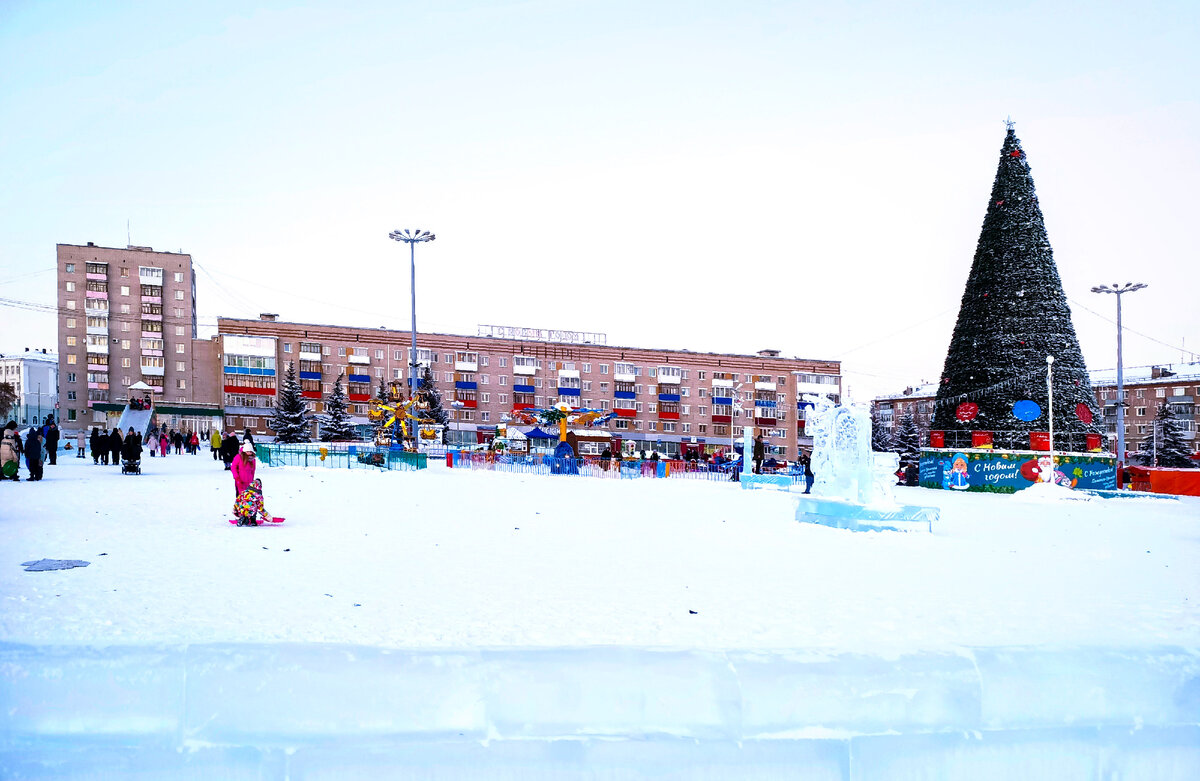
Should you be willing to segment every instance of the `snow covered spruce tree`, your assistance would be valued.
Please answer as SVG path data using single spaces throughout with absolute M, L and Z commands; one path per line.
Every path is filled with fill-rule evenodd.
M 1054 426 L 1057 447 L 1083 450 L 1084 432 L 1097 432 L 1100 416 L 1047 235 L 1026 156 L 1010 122 L 970 272 L 939 385 L 931 429 L 950 431 L 996 431 L 996 444 L 1001 447 L 1029 447 L 1027 432 L 1048 430 L 1047 355 L 1053 356 Z M 1013 415 L 1015 402 L 1034 401 L 1041 414 L 1028 421 Z M 946 437 L 948 446 L 962 446 L 961 438 Z
M 287 368 L 282 387 L 278 390 L 273 417 L 270 424 L 276 435 L 276 441 L 282 443 L 303 443 L 311 441 L 310 418 L 302 397 L 301 388 L 296 376 L 294 361 Z
M 871 446 L 873 451 L 880 452 L 887 452 L 893 450 L 893 443 L 891 434 L 889 428 L 882 421 L 878 410 L 872 411 L 872 435 Z
M 347 409 L 348 407 L 347 398 L 342 385 L 343 375 L 339 375 L 334 384 L 331 392 L 324 403 L 325 413 L 323 418 L 320 438 L 324 441 L 346 440 L 351 438 L 353 429 Z
M 1142 466 L 1155 466 L 1174 469 L 1193 468 L 1200 466 L 1190 458 L 1190 450 L 1182 435 L 1182 428 L 1170 407 L 1167 403 L 1161 403 L 1152 427 L 1140 444 L 1139 449 L 1131 459 Z
M 894 440 L 891 450 L 899 454 L 901 462 L 919 461 L 922 437 L 920 429 L 912 413 L 905 413 L 901 418 L 899 427 Z

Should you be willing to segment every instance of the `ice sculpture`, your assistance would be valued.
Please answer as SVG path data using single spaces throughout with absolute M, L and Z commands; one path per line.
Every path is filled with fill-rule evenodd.
M 813 405 L 808 414 L 806 428 L 813 438 L 811 465 L 815 478 L 811 496 L 798 497 L 796 515 L 799 520 L 852 529 L 929 529 L 940 513 L 934 508 L 898 505 L 894 495 L 895 472 L 899 466 L 896 453 L 874 453 L 871 448 L 872 422 L 867 410 L 851 405 L 835 405 L 827 398 L 806 397 Z

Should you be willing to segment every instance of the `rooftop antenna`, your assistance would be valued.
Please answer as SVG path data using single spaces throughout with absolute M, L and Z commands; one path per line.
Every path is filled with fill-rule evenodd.
M 127 218 L 127 246 L 132 246 L 130 228 L 130 220 L 131 219 Z

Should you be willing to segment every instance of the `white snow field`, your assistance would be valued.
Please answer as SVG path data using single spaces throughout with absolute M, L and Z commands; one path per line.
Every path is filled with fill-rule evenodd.
M 847 532 L 795 521 L 789 493 L 678 479 L 606 480 L 430 468 L 412 472 L 259 467 L 268 508 L 286 523 L 250 529 L 231 526 L 231 475 L 204 454 L 145 459 L 140 477 L 63 454 L 40 483 L 0 483 L 0 778 L 34 778 L 649 778 L 1200 778 L 1200 500 L 1146 497 L 1070 500 L 897 488 L 900 502 L 941 507 L 933 533 Z M 23 561 L 81 559 L 87 567 L 27 573 Z

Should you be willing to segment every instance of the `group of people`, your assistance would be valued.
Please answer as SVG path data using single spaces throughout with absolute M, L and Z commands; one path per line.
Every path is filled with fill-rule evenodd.
M 29 481 L 40 481 L 43 477 L 45 463 L 55 465 L 60 433 L 52 417 L 41 427 L 31 426 L 23 437 L 15 420 L 11 420 L 6 424 L 0 442 L 0 479 L 20 480 L 20 463 L 23 457 L 27 468 Z

